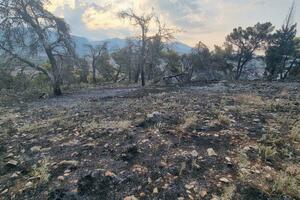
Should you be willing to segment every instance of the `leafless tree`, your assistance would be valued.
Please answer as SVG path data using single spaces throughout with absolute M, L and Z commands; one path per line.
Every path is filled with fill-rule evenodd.
M 69 32 L 69 27 L 64 21 L 64 20 L 55 16 L 44 8 L 45 3 L 49 3 L 45 0 L 0 0 L 0 28 L 1 32 L 0 43 L 0 48 L 4 53 L 8 55 L 13 59 L 20 61 L 35 70 L 37 70 L 44 74 L 49 78 L 53 91 L 54 95 L 61 95 L 62 93 L 60 86 L 62 78 L 60 74 L 61 70 L 57 61 L 63 56 L 75 56 L 74 47 Z M 50 64 L 51 69 L 46 68 L 36 62 L 32 61 L 32 56 L 46 56 Z
M 135 26 L 139 27 L 141 31 L 141 33 L 139 37 L 141 43 L 140 54 L 139 65 L 136 78 L 136 82 L 138 82 L 139 76 L 141 75 L 142 86 L 145 86 L 145 68 L 147 57 L 146 59 L 147 53 L 147 42 L 152 39 L 155 38 L 160 37 L 163 41 L 163 39 L 168 40 L 172 38 L 173 38 L 173 34 L 175 31 L 166 27 L 166 26 L 161 24 L 159 20 L 154 14 L 153 12 L 149 14 L 138 15 L 132 10 L 128 10 L 130 11 L 123 11 L 119 13 L 119 17 L 125 19 L 129 19 L 133 24 Z M 153 36 L 149 36 L 149 28 L 152 22 L 156 23 L 158 29 L 157 33 Z
M 87 46 L 89 50 L 89 54 L 85 57 L 87 57 L 91 60 L 92 72 L 92 76 L 93 82 L 95 85 L 97 81 L 96 79 L 96 75 L 97 65 L 99 64 L 101 57 L 103 53 L 107 48 L 107 43 L 103 43 L 103 44 L 95 46 L 91 45 L 87 45 Z

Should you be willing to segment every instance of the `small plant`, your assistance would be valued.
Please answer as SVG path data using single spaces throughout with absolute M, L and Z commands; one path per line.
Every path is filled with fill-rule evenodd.
M 299 197 L 300 195 L 300 181 L 295 178 L 295 177 L 290 175 L 285 172 L 280 172 L 277 176 L 274 182 L 273 188 L 273 192 L 276 193 L 280 194 L 289 195 L 293 197 Z
M 184 122 L 185 123 L 180 126 L 182 130 L 189 128 L 191 126 L 196 124 L 198 120 L 198 117 L 194 114 L 188 114 L 185 118 Z
M 50 164 L 49 161 L 46 157 L 46 159 L 43 159 L 39 164 L 34 167 L 32 173 L 30 174 L 34 177 L 38 177 L 39 178 L 39 182 L 42 183 L 47 183 L 49 181 L 50 175 L 49 170 L 50 172 L 49 167 Z
M 298 122 L 298 124 L 297 122 L 293 128 L 292 128 L 290 136 L 293 141 L 296 142 L 300 142 L 300 122 Z
M 232 186 L 225 187 L 223 191 L 223 193 L 221 197 L 221 200 L 231 200 L 233 199 L 235 194 L 236 188 L 234 185 L 230 185 Z
M 265 104 L 264 103 L 264 102 L 261 97 L 253 94 L 242 94 L 238 96 L 236 100 L 241 104 L 248 105 L 253 105 L 257 106 Z
M 276 157 L 278 153 L 276 149 L 276 147 L 270 146 L 261 145 L 259 149 L 260 150 L 260 154 L 263 160 L 266 161 L 273 161 Z
M 230 126 L 231 122 L 231 119 L 226 115 L 222 113 L 219 113 L 218 118 L 219 123 L 222 125 L 226 126 Z

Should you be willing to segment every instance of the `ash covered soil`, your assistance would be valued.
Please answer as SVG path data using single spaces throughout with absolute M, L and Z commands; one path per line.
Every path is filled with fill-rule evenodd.
M 0 111 L 0 199 L 54 199 L 145 200 L 164 199 L 168 200 L 203 199 L 213 200 L 242 199 L 300 199 L 300 83 L 268 83 L 260 82 L 238 83 L 224 83 L 178 87 L 172 88 L 160 87 L 110 89 L 96 89 L 70 94 L 66 96 L 2 107 Z

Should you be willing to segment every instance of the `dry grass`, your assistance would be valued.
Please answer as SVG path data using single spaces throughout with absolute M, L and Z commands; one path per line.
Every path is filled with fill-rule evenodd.
M 230 126 L 231 124 L 231 119 L 229 118 L 230 117 L 222 113 L 219 113 L 218 116 L 218 120 L 219 124 L 226 126 Z
M 24 125 L 19 128 L 18 129 L 19 132 L 31 132 L 45 128 L 51 127 L 57 124 L 61 127 L 67 128 L 71 126 L 72 126 L 72 124 L 70 120 L 68 118 L 59 116 L 60 117 L 50 118 L 52 119 L 41 120 L 29 123 L 24 124 Z
M 293 176 L 292 176 L 285 172 L 280 172 L 277 176 L 274 182 L 273 188 L 273 192 L 276 193 L 287 195 L 289 195 L 293 197 L 297 197 L 297 199 L 300 195 L 300 180 L 299 180 Z
M 297 122 L 293 127 L 291 131 L 291 132 L 290 136 L 293 141 L 296 142 L 300 142 L 300 122 Z
M 132 123 L 131 121 L 123 120 L 121 121 L 101 121 L 99 122 L 93 121 L 90 123 L 84 124 L 84 127 L 86 127 L 85 131 L 94 131 L 98 129 L 119 129 L 126 130 L 131 127 Z
M 45 159 L 41 161 L 38 165 L 34 167 L 31 173 L 31 176 L 39 179 L 39 183 L 47 183 L 49 181 L 50 175 L 50 171 L 49 166 L 50 164 L 48 159 L 46 157 Z
M 239 95 L 234 99 L 238 102 L 243 105 L 256 106 L 260 106 L 264 105 L 264 102 L 260 96 L 253 94 L 242 94 L 240 95 Z
M 260 155 L 263 160 L 266 161 L 271 161 L 275 159 L 278 153 L 276 149 L 276 147 L 272 146 L 261 145 L 259 148 Z
M 183 131 L 184 130 L 190 127 L 191 126 L 196 124 L 198 120 L 198 116 L 194 114 L 189 114 L 185 117 L 184 122 L 180 127 Z
M 230 185 L 230 186 L 224 188 L 223 193 L 221 197 L 221 200 L 232 200 L 234 198 L 236 190 L 236 187 L 234 185 Z

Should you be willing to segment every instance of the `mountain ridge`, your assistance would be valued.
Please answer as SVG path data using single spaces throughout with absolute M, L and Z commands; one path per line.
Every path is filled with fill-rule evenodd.
M 111 38 L 103 40 L 91 40 L 85 37 L 73 35 L 71 36 L 74 41 L 76 45 L 76 50 L 79 55 L 86 55 L 88 51 L 88 49 L 87 45 L 91 45 L 94 46 L 100 44 L 104 44 L 102 43 L 107 42 L 109 52 L 112 52 L 118 49 L 120 49 L 126 46 L 126 39 L 116 38 Z M 170 42 L 168 45 L 169 48 L 173 50 L 179 54 L 185 54 L 190 52 L 192 48 L 188 45 L 183 43 L 184 42 L 177 41 L 173 41 L 175 42 Z

